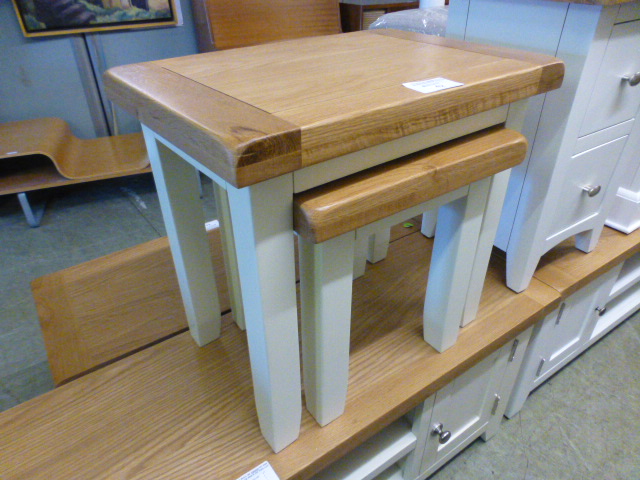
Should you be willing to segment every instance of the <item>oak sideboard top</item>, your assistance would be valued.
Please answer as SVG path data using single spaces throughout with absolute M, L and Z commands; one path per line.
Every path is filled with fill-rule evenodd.
M 549 56 L 394 30 L 375 30 L 300 39 L 118 67 L 104 74 L 108 96 L 118 105 L 137 116 L 141 122 L 236 187 L 243 187 L 317 163 L 427 129 L 560 87 L 564 72 L 563 62 Z M 404 87 L 403 83 L 433 79 L 439 76 L 465 85 L 426 94 Z
M 553 1 L 565 3 L 573 3 L 589 5 L 608 6 L 623 5 L 621 4 L 630 3 L 637 0 L 551 0 Z

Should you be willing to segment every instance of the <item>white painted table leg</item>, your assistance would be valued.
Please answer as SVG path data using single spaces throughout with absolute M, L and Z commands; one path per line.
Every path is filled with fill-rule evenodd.
M 542 254 L 541 250 L 533 245 L 523 241 L 517 242 L 510 242 L 507 248 L 506 263 L 506 284 L 512 290 L 518 293 L 524 291 L 529 285 L 534 274 Z
M 220 310 L 214 272 L 207 235 L 204 225 L 204 216 L 199 194 L 199 178 L 194 168 L 176 154 L 154 138 L 152 133 L 145 131 L 145 139 L 175 266 L 190 331 L 197 344 L 202 346 L 217 338 L 220 333 Z
M 509 181 L 510 169 L 494 175 L 490 181 L 490 186 L 478 242 L 478 246 L 473 265 L 461 326 L 465 326 L 476 318 L 480 302 L 490 258 Z
M 427 287 L 424 312 L 424 338 L 432 347 L 441 352 L 454 345 L 462 319 L 468 289 L 489 188 L 490 179 L 484 179 L 470 185 L 470 190 L 467 196 L 440 207 Z
M 367 258 L 370 263 L 376 263 L 386 258 L 390 240 L 390 235 L 391 231 L 390 228 L 385 228 L 376 232 L 369 237 L 369 242 Z
M 301 390 L 296 295 L 294 245 L 292 218 L 292 206 L 293 186 L 292 175 L 284 175 L 249 187 L 238 189 L 228 184 L 227 188 L 240 276 L 248 342 L 256 404 L 261 430 L 265 438 L 276 453 L 298 438 L 301 416 Z
M 369 235 L 358 235 L 356 232 L 356 237 L 354 249 L 353 274 L 354 279 L 359 278 L 364 275 L 366 269 L 367 257 L 369 245 Z
M 578 249 L 586 253 L 593 251 L 596 247 L 603 229 L 605 225 L 598 225 L 596 228 L 580 233 L 575 236 L 575 244 Z
M 430 238 L 434 238 L 435 234 L 437 219 L 437 209 L 432 209 L 423 213 L 422 217 L 421 232 L 425 237 Z
M 353 231 L 319 244 L 313 244 L 300 237 L 298 242 L 300 262 L 301 325 L 304 383 L 307 409 L 322 427 L 344 413 L 348 386 L 350 329 L 353 273 L 353 264 L 355 232 Z
M 242 296 L 235 244 L 233 236 L 233 230 L 229 206 L 228 197 L 225 189 L 221 187 L 215 182 L 213 182 L 213 188 L 215 201 L 219 219 L 221 239 L 228 288 L 233 318 L 240 329 L 245 330 L 244 308 L 242 302 Z

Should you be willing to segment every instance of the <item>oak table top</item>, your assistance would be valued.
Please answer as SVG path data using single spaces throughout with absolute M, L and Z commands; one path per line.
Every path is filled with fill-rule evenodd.
M 475 44 L 397 30 L 375 30 L 300 39 L 112 68 L 104 75 L 107 94 L 114 102 L 135 115 L 144 124 L 234 186 L 244 187 L 330 159 L 395 139 L 557 88 L 562 81 L 564 66 L 562 61 L 549 56 Z M 427 80 L 441 77 L 464 85 L 426 94 L 404 87 L 403 83 Z

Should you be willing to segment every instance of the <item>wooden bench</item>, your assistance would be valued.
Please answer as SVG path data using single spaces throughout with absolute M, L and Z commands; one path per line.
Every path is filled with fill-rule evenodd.
M 32 290 L 38 313 L 54 382 L 59 385 L 156 342 L 187 330 L 187 323 L 167 237 L 163 237 L 35 279 L 32 283 Z M 216 227 L 209 232 L 209 237 L 222 313 L 229 313 L 230 305 L 219 231 Z
M 74 136 L 66 122 L 58 118 L 42 118 L 37 119 L 0 124 L 0 195 L 17 194 L 30 227 L 38 227 L 40 218 L 33 213 L 27 198 L 26 192 L 59 186 L 151 172 L 142 134 L 138 133 L 84 140 Z
M 386 228 L 429 209 L 440 207 L 440 217 L 424 308 L 423 336 L 426 341 L 440 352 L 452 347 L 463 324 L 465 308 L 477 312 L 477 305 L 469 305 L 475 299 L 479 300 L 487 266 L 477 251 L 493 244 L 493 235 L 483 233 L 483 217 L 490 208 L 501 209 L 502 199 L 495 205 L 490 201 L 493 176 L 523 162 L 528 142 L 519 132 L 501 127 L 492 127 L 298 194 L 294 196 L 294 228 L 299 237 L 302 356 L 307 408 L 321 425 L 325 425 L 343 413 L 347 395 L 353 270 L 356 235 L 367 236 L 381 228 Z

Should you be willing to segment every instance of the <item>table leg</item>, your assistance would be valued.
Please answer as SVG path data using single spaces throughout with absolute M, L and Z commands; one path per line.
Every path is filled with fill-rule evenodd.
M 465 326 L 476 318 L 480 302 L 492 249 L 499 223 L 503 205 L 506 196 L 511 170 L 506 170 L 495 175 L 491 178 L 489 191 L 479 237 L 477 249 L 473 265 L 461 326 Z
M 202 346 L 217 338 L 220 333 L 220 308 L 209 244 L 204 224 L 204 216 L 199 194 L 199 178 L 193 167 L 164 145 L 156 140 L 151 132 L 145 132 L 145 139 L 173 258 L 190 332 L 197 344 Z
M 369 242 L 367 258 L 370 263 L 376 263 L 386 258 L 390 240 L 391 228 L 385 228 L 376 232 L 369 237 Z
M 440 207 L 438 211 L 438 218 L 427 287 L 424 312 L 424 339 L 437 350 L 441 352 L 454 345 L 461 322 L 467 295 L 490 183 L 490 178 L 471 183 L 468 195 Z
M 258 418 L 263 435 L 274 451 L 278 452 L 295 440 L 299 433 L 301 414 L 301 390 L 297 316 L 292 204 L 293 186 L 292 175 L 285 175 L 241 189 L 227 186 L 240 277 L 249 350 Z
M 367 261 L 367 257 L 369 245 L 369 235 L 358 235 L 356 232 L 356 236 L 354 249 L 353 278 L 355 279 L 359 278 L 365 274 Z
M 436 226 L 437 222 L 437 209 L 432 209 L 423 213 L 422 218 L 421 232 L 425 237 L 429 238 L 433 238 L 435 235 Z
M 351 315 L 355 230 L 319 244 L 310 243 L 302 237 L 298 238 L 300 274 L 301 326 L 305 395 L 307 409 L 322 427 L 340 416 L 344 412 L 348 385 L 350 329 Z
M 226 190 L 213 181 L 213 188 L 217 212 L 219 219 L 221 241 L 229 295 L 234 320 L 240 329 L 245 330 L 244 308 L 242 302 L 242 296 L 240 280 L 237 262 L 237 254 L 233 234 L 233 230 L 229 205 L 228 198 Z

